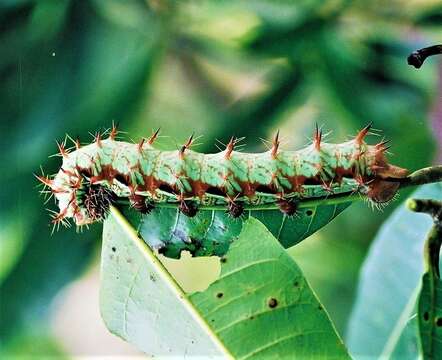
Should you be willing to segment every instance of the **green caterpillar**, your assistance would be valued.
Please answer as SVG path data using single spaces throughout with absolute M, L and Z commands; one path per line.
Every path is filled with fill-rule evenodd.
M 158 135 L 158 131 L 149 138 L 144 138 L 138 143 L 130 143 L 116 140 L 117 130 L 114 125 L 105 139 L 98 133 L 93 143 L 83 146 L 75 140 L 75 151 L 69 152 L 62 143 L 58 145 L 63 161 L 61 168 L 53 178 L 38 176 L 39 180 L 54 194 L 58 202 L 59 210 L 53 217 L 54 224 L 65 223 L 70 217 L 79 226 L 102 220 L 106 215 L 110 205 L 119 199 L 128 199 L 134 208 L 143 213 L 149 213 L 157 203 L 175 204 L 186 216 L 193 217 L 199 209 L 210 206 L 224 206 L 232 217 L 240 217 L 245 206 L 251 207 L 269 204 L 276 204 L 282 212 L 289 216 L 295 214 L 299 201 L 339 194 L 357 192 L 365 195 L 375 203 L 384 203 L 392 199 L 398 189 L 401 179 L 407 175 L 407 170 L 388 164 L 385 153 L 388 148 L 385 141 L 372 145 L 365 144 L 364 139 L 370 129 L 370 125 L 360 131 L 352 140 L 339 144 L 324 143 L 321 132 L 316 126 L 312 144 L 299 151 L 287 151 L 280 149 L 279 133 L 274 137 L 270 150 L 262 153 L 245 153 L 234 150 L 238 141 L 233 137 L 222 152 L 211 154 L 204 154 L 192 151 L 193 136 L 177 151 L 162 151 L 154 149 L 153 144 Z

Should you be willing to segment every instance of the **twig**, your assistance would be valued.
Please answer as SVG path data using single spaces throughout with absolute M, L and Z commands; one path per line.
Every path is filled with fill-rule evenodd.
M 409 199 L 407 202 L 407 207 L 411 210 L 415 212 L 425 213 L 431 216 L 434 220 L 439 226 L 442 219 L 442 201 L 430 199 Z
M 428 167 L 420 169 L 414 172 L 408 176 L 404 178 L 399 179 L 395 178 L 389 178 L 385 181 L 399 182 L 401 188 L 412 186 L 422 185 L 425 184 L 438 182 L 442 181 L 442 165 L 437 165 L 439 166 Z
M 422 65 L 427 57 L 435 55 L 442 54 L 442 45 L 436 45 L 424 48 L 415 51 L 408 56 L 407 60 L 408 64 L 413 66 L 417 69 L 419 69 Z

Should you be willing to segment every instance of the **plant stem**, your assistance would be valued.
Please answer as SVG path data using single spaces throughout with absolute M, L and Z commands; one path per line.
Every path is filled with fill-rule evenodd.
M 413 66 L 417 69 L 419 69 L 422 65 L 427 57 L 439 54 L 442 54 L 442 45 L 436 45 L 424 48 L 415 51 L 408 56 L 407 60 L 408 64 Z
M 439 268 L 439 254 L 442 243 L 442 201 L 430 199 L 409 199 L 407 202 L 407 207 L 411 210 L 416 212 L 425 213 L 429 215 L 433 218 L 434 224 L 429 233 L 425 244 L 424 253 L 426 269 L 427 272 L 432 271 L 438 278 L 440 277 Z
M 388 179 L 388 180 L 400 182 L 401 184 L 401 188 L 404 187 L 420 185 L 430 183 L 438 182 L 442 181 L 442 164 L 437 166 L 423 168 L 414 172 L 408 176 L 402 179 Z

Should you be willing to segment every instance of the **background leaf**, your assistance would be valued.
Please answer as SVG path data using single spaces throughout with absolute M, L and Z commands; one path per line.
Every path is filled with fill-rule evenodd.
M 361 272 L 357 296 L 357 300 L 352 313 L 347 331 L 347 343 L 351 354 L 357 359 L 366 356 L 378 357 L 382 355 L 388 357 L 398 353 L 402 359 L 412 359 L 418 356 L 417 344 L 401 340 L 403 333 L 411 333 L 411 328 L 416 325 L 416 321 L 410 321 L 416 314 L 416 308 L 415 304 L 420 287 L 420 279 L 423 272 L 423 247 L 426 236 L 433 222 L 427 215 L 413 213 L 403 205 L 396 210 L 382 227 L 375 239 Z M 432 184 L 423 186 L 411 195 L 416 198 L 425 198 L 442 199 L 442 184 Z M 411 335 L 408 339 L 418 339 Z M 413 332 L 417 333 L 417 328 L 413 328 Z
M 418 307 L 419 335 L 421 347 L 425 359 L 429 359 L 438 358 L 442 353 L 442 333 L 441 329 L 442 325 L 442 284 L 440 278 L 430 274 L 431 273 L 424 273 L 422 280 L 422 287 L 418 302 Z
M 442 334 L 441 330 L 442 324 L 442 283 L 440 277 L 440 254 L 442 242 L 442 231 L 440 223 L 440 214 L 442 210 L 442 202 L 438 201 L 432 199 L 429 203 L 431 207 L 425 206 L 421 209 L 418 202 L 422 201 L 421 205 L 426 203 L 419 199 L 413 199 L 408 204 L 411 209 L 416 212 L 425 213 L 431 217 L 433 221 L 433 225 L 426 237 L 424 248 L 424 254 L 425 272 L 422 277 L 420 293 L 417 302 L 417 313 L 419 336 L 419 347 L 424 359 L 430 359 L 439 358 L 442 354 Z

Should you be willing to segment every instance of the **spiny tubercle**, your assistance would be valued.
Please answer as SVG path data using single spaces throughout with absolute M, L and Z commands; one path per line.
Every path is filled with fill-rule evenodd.
M 60 211 L 55 220 L 73 217 L 78 226 L 100 220 L 92 216 L 84 204 L 84 194 L 91 185 L 100 185 L 111 190 L 114 197 L 130 199 L 136 209 L 151 209 L 152 203 L 171 202 L 179 203 L 181 209 L 189 209 L 190 200 L 193 205 L 225 204 L 227 209 L 236 209 L 232 214 L 240 214 L 238 207 L 231 204 L 253 204 L 276 203 L 286 214 L 290 206 L 290 215 L 295 211 L 293 200 L 311 198 L 352 191 L 361 191 L 376 203 L 387 202 L 394 196 L 400 184 L 390 179 L 406 177 L 407 171 L 387 163 L 385 153 L 388 148 L 385 142 L 369 146 L 363 141 L 369 130 L 368 125 L 352 140 L 339 144 L 323 143 L 321 131 L 316 127 L 312 145 L 297 151 L 285 151 L 280 149 L 279 134 L 275 137 L 271 150 L 263 153 L 245 153 L 233 151 L 237 141 L 232 138 L 224 151 L 213 154 L 202 154 L 191 150 L 193 135 L 178 151 L 161 151 L 153 148 L 152 144 L 158 135 L 158 131 L 149 138 L 135 144 L 115 140 L 116 132 L 114 128 L 107 140 L 96 134 L 94 143 L 78 148 L 77 142 L 75 151 L 69 153 L 63 145 L 59 147 L 64 163 L 54 179 L 39 177 L 40 181 L 51 189 L 58 201 Z M 197 212 L 193 210 L 186 215 L 193 216 Z

